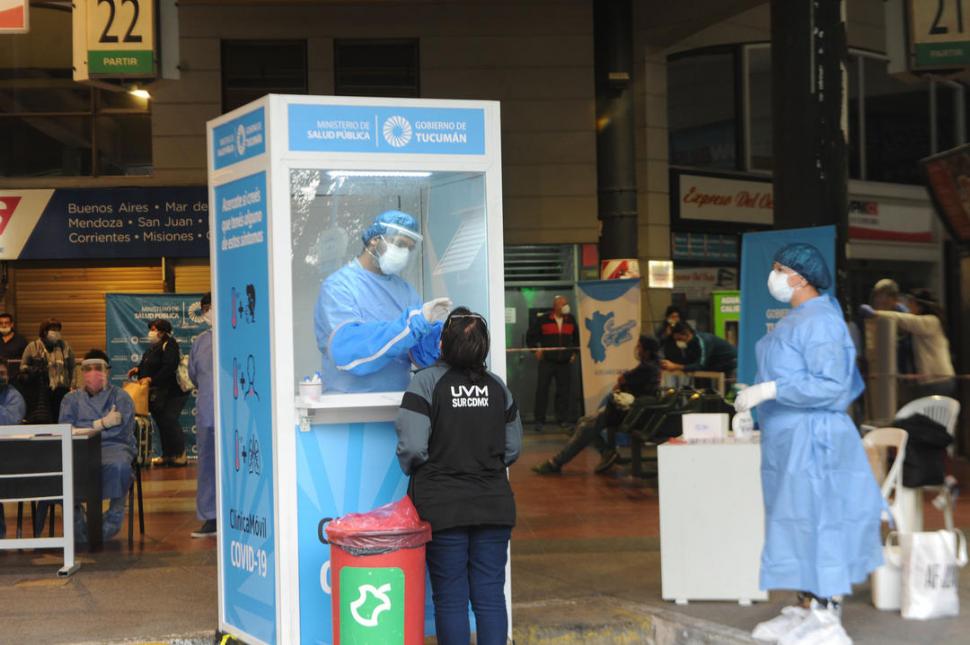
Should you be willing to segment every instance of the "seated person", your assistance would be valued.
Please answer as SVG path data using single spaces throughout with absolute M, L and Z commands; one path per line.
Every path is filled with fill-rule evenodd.
M 550 459 L 534 466 L 532 470 L 541 475 L 560 473 L 563 466 L 577 456 L 586 446 L 593 444 L 601 454 L 601 459 L 594 470 L 597 474 L 605 472 L 617 462 L 619 456 L 614 445 L 603 438 L 602 433 L 606 428 L 618 426 L 627 412 L 616 403 L 615 397 L 611 394 L 597 413 L 580 419 L 573 434 L 564 448 Z M 635 349 L 635 357 L 638 362 L 637 367 L 620 375 L 613 389 L 613 393 L 620 392 L 628 393 L 635 398 L 647 394 L 655 393 L 659 386 L 660 372 L 657 355 L 659 348 L 659 342 L 650 335 L 642 334 Z
M 347 265 L 330 275 L 321 286 L 314 314 L 315 333 L 318 347 L 322 354 L 323 380 L 326 390 L 337 392 L 363 392 L 404 391 L 409 384 L 411 364 L 426 368 L 437 360 L 442 321 L 446 318 L 452 306 L 450 299 L 438 298 L 422 304 L 418 292 L 399 275 L 404 270 L 422 237 L 418 232 L 418 224 L 412 216 L 400 211 L 388 211 L 379 215 L 362 235 L 363 251 Z
M 679 322 L 672 326 L 670 340 L 674 342 L 671 349 L 669 341 L 665 344 L 665 359 L 660 362 L 661 369 L 668 371 L 679 371 L 690 372 L 701 371 L 722 372 L 726 375 L 734 374 L 737 364 L 737 349 L 731 343 L 712 334 L 704 332 L 695 332 L 687 322 Z
M 84 386 L 67 394 L 61 403 L 59 423 L 67 423 L 76 428 L 91 428 L 102 431 L 102 496 L 110 501 L 109 509 L 103 519 L 103 538 L 107 540 L 118 533 L 124 517 L 126 496 L 131 485 L 133 475 L 131 465 L 136 453 L 134 404 L 130 396 L 122 389 L 110 384 L 109 379 L 110 362 L 106 353 L 93 348 L 85 356 L 81 364 Z M 75 540 L 81 542 L 86 541 L 87 531 L 83 513 L 77 512 L 75 516 Z M 44 513 L 38 511 L 38 517 L 44 517 Z
M 19 425 L 24 419 L 26 408 L 25 401 L 17 390 L 9 384 L 8 362 L 5 358 L 0 357 L 0 425 Z M 5 538 L 5 517 L 2 503 L 0 503 L 0 539 Z

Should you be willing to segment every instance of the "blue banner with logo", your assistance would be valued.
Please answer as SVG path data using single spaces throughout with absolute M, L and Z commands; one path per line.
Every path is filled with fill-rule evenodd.
M 229 624 L 266 643 L 276 643 L 275 548 L 271 354 L 268 298 L 267 177 L 264 171 L 215 187 L 214 202 L 217 243 L 216 273 L 218 289 L 218 338 L 219 408 L 221 507 L 219 532 L 221 536 L 224 616 Z
M 483 109 L 461 108 L 429 108 L 296 104 L 288 105 L 289 133 L 289 149 L 293 151 L 481 155 L 485 154 L 485 115 Z
M 182 257 L 207 257 L 209 252 L 208 197 L 205 186 L 191 187 L 138 187 L 39 189 L 0 189 L 0 259 L 76 259 Z
M 265 109 L 261 107 L 242 115 L 217 127 L 213 130 L 212 152 L 213 166 L 217 170 L 263 154 L 266 148 L 265 135 Z
M 776 323 L 787 314 L 790 308 L 788 304 L 777 301 L 769 293 L 767 283 L 775 254 L 784 246 L 797 242 L 808 243 L 819 249 L 829 267 L 831 275 L 835 276 L 835 253 L 836 231 L 834 226 L 782 230 L 743 234 L 742 238 L 740 335 L 738 349 L 738 383 L 754 384 L 757 369 L 754 345 L 766 334 L 771 331 Z M 835 285 L 825 292 L 835 295 Z
M 150 347 L 147 337 L 149 322 L 161 318 L 169 321 L 173 328 L 173 335 L 178 343 L 181 354 L 188 355 L 197 336 L 209 328 L 202 318 L 200 302 L 202 294 L 180 293 L 176 294 L 106 294 L 105 300 L 106 318 L 106 350 L 111 360 L 111 384 L 121 387 L 126 380 L 128 371 L 139 364 L 143 353 Z M 182 410 L 180 421 L 185 434 L 186 452 L 193 457 L 197 455 L 195 418 L 196 398 L 194 389 Z M 152 455 L 159 456 L 161 451 L 158 432 L 152 432 Z
M 628 279 L 587 281 L 578 283 L 578 299 L 580 335 L 580 353 L 586 414 L 592 414 L 612 390 L 618 376 L 636 365 L 634 351 L 640 332 L 640 278 Z

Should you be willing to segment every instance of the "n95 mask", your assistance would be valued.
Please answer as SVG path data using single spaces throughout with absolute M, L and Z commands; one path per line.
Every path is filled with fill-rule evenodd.
M 794 289 L 788 282 L 789 275 L 780 271 L 773 270 L 769 276 L 767 284 L 770 295 L 777 300 L 784 303 L 789 303 L 793 297 Z
M 408 262 L 410 253 L 409 249 L 399 247 L 393 244 L 387 243 L 384 252 L 379 256 L 378 261 L 379 267 L 382 272 L 387 275 L 397 275 L 405 268 Z

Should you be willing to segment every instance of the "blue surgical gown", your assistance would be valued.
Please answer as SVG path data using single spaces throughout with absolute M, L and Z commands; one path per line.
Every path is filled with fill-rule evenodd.
M 212 329 L 199 335 L 193 344 L 189 359 L 189 377 L 197 387 L 196 422 L 198 461 L 196 506 L 198 519 L 207 520 L 216 518 L 214 423 Z
M 761 429 L 762 483 L 765 508 L 765 541 L 761 562 L 760 585 L 763 590 L 786 589 L 811 592 L 822 599 L 851 593 L 851 585 L 862 581 L 883 561 L 880 534 L 882 499 L 856 427 L 845 410 L 865 389 L 855 363 L 855 349 L 836 301 L 824 294 L 793 309 L 756 345 L 758 382 L 776 381 L 777 399 L 760 404 L 757 409 Z
M 327 277 L 321 287 L 314 314 L 316 341 L 322 355 L 323 381 L 326 390 L 341 392 L 364 392 L 403 391 L 408 387 L 411 361 L 424 368 L 437 360 L 441 323 L 429 324 L 421 314 L 422 301 L 415 289 L 399 276 L 382 275 L 365 270 L 356 259 Z
M 26 409 L 25 401 L 19 392 L 14 387 L 7 385 L 0 393 L 0 425 L 18 425 L 23 421 Z
M 59 423 L 68 423 L 77 428 L 92 428 L 95 420 L 102 418 L 115 406 L 121 415 L 122 424 L 102 430 L 102 494 L 104 498 L 113 499 L 120 498 L 127 494 L 132 480 L 131 464 L 136 454 L 136 442 L 134 432 L 134 405 L 130 396 L 120 388 L 108 384 L 103 390 L 92 396 L 83 388 L 72 391 L 62 399 L 59 417 Z

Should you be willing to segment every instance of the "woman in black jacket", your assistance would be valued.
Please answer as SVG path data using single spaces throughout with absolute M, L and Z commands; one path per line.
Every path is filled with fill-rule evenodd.
M 468 608 L 470 601 L 476 618 L 478 645 L 505 645 L 508 623 L 504 592 L 506 557 L 512 528 L 515 523 L 515 502 L 505 469 L 517 459 L 521 446 L 522 427 L 516 404 L 504 382 L 485 368 L 490 343 L 484 318 L 461 306 L 451 313 L 441 331 L 441 362 L 417 372 L 403 398 L 397 422 L 399 464 L 410 477 L 409 494 L 421 517 L 432 525 L 432 540 L 427 546 L 427 562 L 433 593 L 437 639 L 441 645 L 467 645 L 470 641 Z
M 128 372 L 129 378 L 137 376 L 139 381 L 149 383 L 149 410 L 159 430 L 162 447 L 162 455 L 160 463 L 167 466 L 183 466 L 187 464 L 184 436 L 179 419 L 183 407 L 188 397 L 188 393 L 183 392 L 175 376 L 181 359 L 178 343 L 172 335 L 172 324 L 163 318 L 150 321 L 148 337 L 151 346 L 143 355 L 140 364 Z

